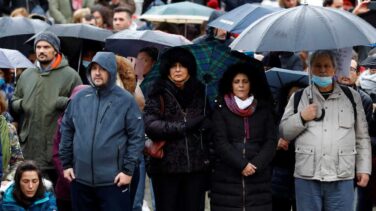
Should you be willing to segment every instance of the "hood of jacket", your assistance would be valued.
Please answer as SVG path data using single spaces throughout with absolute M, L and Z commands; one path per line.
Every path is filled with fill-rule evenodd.
M 115 54 L 111 52 L 97 52 L 96 54 L 89 65 L 87 71 L 87 76 L 89 83 L 90 81 L 91 86 L 102 91 L 109 91 L 113 89 L 116 85 L 117 66 L 116 61 Z M 94 63 L 98 64 L 99 65 L 109 73 L 109 79 L 105 87 L 96 87 L 91 78 L 91 68 Z

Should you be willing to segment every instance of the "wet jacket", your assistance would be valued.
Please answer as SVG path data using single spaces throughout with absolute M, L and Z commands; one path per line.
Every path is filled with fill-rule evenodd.
M 5 191 L 3 198 L 2 206 L 2 210 L 7 211 L 55 211 L 57 210 L 56 201 L 56 200 L 52 192 L 46 191 L 43 198 L 36 200 L 30 207 L 26 209 L 18 204 L 15 200 L 13 196 L 14 183 Z
M 64 169 L 73 167 L 77 181 L 90 186 L 102 186 L 113 185 L 114 179 L 118 173 L 123 172 L 128 175 L 132 175 L 140 154 L 144 146 L 144 133 L 143 120 L 139 109 L 132 95 L 115 84 L 116 80 L 116 63 L 114 54 L 107 52 L 98 52 L 89 67 L 94 63 L 98 64 L 110 73 L 109 81 L 105 87 L 95 87 L 90 78 L 89 79 L 92 86 L 81 91 L 75 97 L 70 103 L 64 115 L 61 127 L 61 140 L 59 152 L 60 159 Z
M 56 128 L 58 118 L 65 108 L 69 97 L 74 87 L 81 84 L 81 79 L 75 70 L 68 66 L 68 61 L 63 57 L 57 68 L 41 73 L 39 68 L 30 68 L 24 71 L 18 80 L 15 92 L 13 96 L 11 104 L 14 111 L 24 117 L 22 123 L 19 127 L 19 136 L 23 154 L 26 159 L 36 160 L 42 169 L 53 169 L 52 158 L 52 152 L 53 138 Z
M 164 173 L 179 173 L 202 172 L 208 170 L 209 163 L 207 150 L 208 142 L 207 136 L 201 132 L 204 126 L 204 119 L 205 97 L 203 85 L 195 80 L 191 79 L 186 82 L 184 90 L 180 90 L 169 80 L 160 80 L 154 87 L 146 101 L 146 105 L 144 109 L 146 135 L 153 140 L 165 140 L 166 142 L 163 148 L 165 156 L 161 159 L 155 159 L 151 158 L 149 171 L 153 174 Z M 161 112 L 161 96 L 163 99 L 164 113 Z
M 219 99 L 213 115 L 214 144 L 216 156 L 212 178 L 211 201 L 211 209 L 214 211 L 225 211 L 229 210 L 234 211 L 252 211 L 257 210 L 264 211 L 271 210 L 272 201 L 271 182 L 271 169 L 270 164 L 274 156 L 276 145 L 276 129 L 272 114 L 272 109 L 260 100 L 258 103 L 255 112 L 248 118 L 250 131 L 250 138 L 246 140 L 244 125 L 244 117 L 239 116 L 230 111 L 223 99 Z M 241 172 L 249 162 L 257 167 L 256 174 L 246 177 L 242 176 Z
M 308 98 L 309 88 L 304 89 L 298 108 L 298 112 L 294 113 L 293 102 L 294 96 L 291 97 L 283 116 L 280 125 L 280 134 L 284 139 L 289 140 L 296 139 L 295 146 L 295 156 L 296 160 L 294 176 L 298 178 L 323 181 L 327 182 L 334 181 L 353 179 L 356 171 L 358 173 L 371 173 L 371 148 L 366 119 L 360 96 L 355 90 L 350 89 L 356 104 L 357 118 L 355 121 L 353 108 L 349 99 L 336 82 L 332 94 L 325 100 L 316 87 L 313 87 L 313 102 L 317 104 L 319 110 L 324 109 L 325 113 L 324 119 L 320 121 L 310 121 L 303 124 L 299 113 L 309 104 Z

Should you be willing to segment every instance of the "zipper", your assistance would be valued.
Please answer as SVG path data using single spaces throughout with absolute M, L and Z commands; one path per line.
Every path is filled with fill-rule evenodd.
M 107 111 L 111 106 L 112 102 L 111 102 L 106 106 L 105 110 L 101 116 L 100 124 L 101 122 L 102 124 L 102 122 L 104 118 L 105 114 Z
M 245 189 L 245 179 L 243 174 L 242 177 L 242 184 L 243 192 L 242 190 L 243 196 L 243 211 L 247 210 L 246 209 L 245 203 L 246 199 L 245 201 L 246 196 Z M 246 137 L 244 137 L 243 142 L 243 149 L 242 153 L 243 155 L 243 159 L 245 159 L 246 151 Z
M 100 104 L 100 94 L 99 96 L 98 90 L 96 90 L 96 94 L 98 101 L 97 109 L 96 113 L 96 117 L 94 123 L 95 121 L 94 133 L 91 149 L 91 165 L 92 181 L 92 185 L 94 185 L 94 157 L 93 159 L 94 153 L 94 143 L 96 139 L 96 133 L 97 123 L 98 115 Z
M 186 133 L 184 135 L 186 150 L 187 160 L 187 164 L 188 172 L 189 172 L 191 168 L 189 152 L 189 148 L 188 141 Z M 164 90 L 168 93 L 168 94 L 172 96 L 172 97 L 176 103 L 178 105 L 179 109 L 183 115 L 184 122 L 186 125 L 187 121 L 186 116 L 186 112 L 184 112 L 179 103 L 171 92 L 167 89 Z

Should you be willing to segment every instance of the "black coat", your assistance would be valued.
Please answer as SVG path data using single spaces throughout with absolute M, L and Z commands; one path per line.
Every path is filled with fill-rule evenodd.
M 271 210 L 272 199 L 271 188 L 271 177 L 270 162 L 272 161 L 276 147 L 276 127 L 273 118 L 272 109 L 264 103 L 259 102 L 253 115 L 249 117 L 250 137 L 244 145 L 245 136 L 243 118 L 231 112 L 226 105 L 223 100 L 219 100 L 217 107 L 213 114 L 213 122 L 214 144 L 217 158 L 215 162 L 212 178 L 211 207 L 213 211 L 227 211 L 260 210 L 264 211 Z M 241 173 L 249 161 L 258 168 L 255 174 L 244 178 Z M 242 153 L 245 148 L 245 159 Z
M 150 158 L 149 173 L 153 174 L 160 173 L 181 173 L 200 172 L 207 171 L 209 166 L 209 159 L 207 147 L 208 143 L 206 136 L 206 132 L 205 125 L 210 125 L 204 117 L 205 99 L 204 88 L 202 84 L 195 80 L 191 79 L 186 82 L 184 90 L 179 90 L 170 80 L 161 80 L 156 83 L 146 101 L 146 105 L 144 109 L 145 131 L 148 137 L 154 140 L 165 140 L 166 142 L 163 148 L 165 156 L 161 159 Z M 164 114 L 161 114 L 161 104 L 160 96 L 163 97 Z

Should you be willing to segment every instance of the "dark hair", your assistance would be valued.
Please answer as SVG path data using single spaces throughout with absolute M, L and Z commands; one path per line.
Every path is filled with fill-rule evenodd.
M 156 61 L 158 58 L 159 51 L 156 47 L 150 46 L 149 47 L 145 47 L 140 50 L 139 49 L 139 53 L 143 52 L 147 54 L 153 61 Z
M 154 30 L 159 30 L 167 33 L 180 35 L 180 31 L 178 26 L 176 24 L 164 22 L 159 23 L 157 26 L 156 26 Z
M 187 68 L 189 73 L 190 77 L 195 78 L 196 78 L 196 74 L 197 68 L 196 60 L 192 53 L 188 50 L 184 48 L 180 47 L 173 47 L 164 52 L 161 56 L 160 61 L 160 70 L 159 68 L 161 78 L 163 79 L 167 79 L 170 72 L 170 69 L 174 64 L 179 63 L 183 66 Z
M 127 14 L 129 17 L 130 19 L 132 16 L 132 12 L 128 9 L 126 7 L 118 6 L 120 7 L 115 7 L 117 8 L 113 9 L 113 14 L 123 12 L 127 13 Z
M 106 28 L 111 28 L 112 26 L 112 10 L 107 7 L 104 6 L 100 4 L 96 4 L 90 8 L 91 10 L 91 14 L 94 14 L 94 12 L 99 12 L 102 17 L 104 26 L 108 27 Z
M 328 7 L 332 5 L 333 4 L 333 0 L 324 0 L 323 3 L 323 7 Z
M 233 92 L 232 88 L 232 84 L 233 80 L 237 74 L 245 74 L 250 82 L 250 92 L 254 95 L 256 99 L 265 101 L 270 103 L 274 102 L 266 79 L 265 73 L 263 69 L 262 63 L 250 62 L 241 62 L 229 66 L 223 75 L 219 82 L 219 95 L 222 96 L 229 94 Z
M 13 196 L 16 202 L 20 204 L 21 206 L 26 207 L 30 206 L 35 200 L 39 199 L 44 197 L 44 194 L 46 190 L 43 183 L 42 178 L 42 173 L 40 169 L 36 163 L 31 160 L 27 160 L 23 162 L 17 167 L 14 178 L 14 183 Z M 37 173 L 39 181 L 39 185 L 36 192 L 35 196 L 31 198 L 29 198 L 23 194 L 20 185 L 21 180 L 23 173 L 29 171 L 34 171 Z
M 86 14 L 84 17 L 84 18 L 86 21 L 90 21 L 94 19 L 95 21 L 95 17 L 91 14 Z

